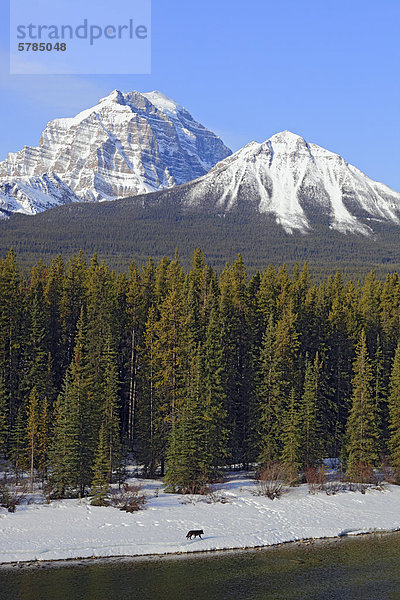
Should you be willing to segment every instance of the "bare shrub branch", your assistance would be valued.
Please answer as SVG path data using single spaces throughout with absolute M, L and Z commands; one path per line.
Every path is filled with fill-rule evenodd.
M 305 469 L 305 476 L 309 489 L 309 493 L 313 494 L 317 491 L 323 491 L 326 483 L 327 479 L 326 473 L 324 467 L 321 466 L 317 468 L 309 467 Z
M 16 510 L 16 506 L 20 504 L 26 495 L 26 486 L 24 485 L 19 487 L 15 486 L 12 490 L 8 485 L 2 484 L 0 487 L 0 506 L 7 508 L 8 512 L 14 513 Z
M 258 492 L 260 495 L 264 495 L 272 499 L 277 498 L 282 495 L 287 477 L 287 473 L 283 466 L 279 463 L 269 463 L 258 472 L 256 476 L 258 487 Z
M 120 490 L 113 494 L 111 501 L 112 504 L 121 510 L 128 512 L 135 512 L 141 509 L 147 503 L 147 496 L 143 493 L 141 493 L 142 489 L 142 485 L 130 485 L 125 482 Z

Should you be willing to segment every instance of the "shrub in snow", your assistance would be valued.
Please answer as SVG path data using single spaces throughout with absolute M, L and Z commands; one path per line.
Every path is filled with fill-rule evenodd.
M 121 489 L 114 493 L 111 499 L 112 504 L 121 510 L 128 512 L 135 512 L 141 509 L 147 503 L 147 497 L 142 491 L 142 485 L 130 485 L 126 483 L 122 485 Z
M 309 493 L 313 494 L 317 491 L 323 490 L 327 480 L 326 473 L 324 468 L 325 467 L 321 466 L 317 468 L 309 467 L 305 469 L 305 478 L 309 488 Z
M 229 499 L 219 490 L 215 490 L 210 486 L 205 486 L 201 491 L 196 494 L 187 495 L 181 500 L 181 504 L 195 504 L 198 502 L 205 502 L 208 504 L 220 503 L 224 504 L 229 503 Z
M 207 494 L 205 500 L 208 504 L 219 503 L 225 504 L 229 502 L 228 498 L 220 491 L 216 491 L 211 488 Z
M 16 506 L 25 498 L 26 494 L 26 486 L 21 486 L 20 490 L 15 486 L 12 490 L 5 484 L 0 485 L 0 506 L 8 509 L 8 511 L 12 513 L 16 511 Z
M 326 483 L 324 488 L 327 495 L 334 495 L 340 492 L 344 492 L 348 490 L 349 488 L 348 484 L 345 482 L 341 480 L 332 480 Z
M 353 467 L 347 473 L 347 477 L 348 481 L 355 483 L 362 484 L 377 484 L 377 478 L 374 470 L 372 466 L 363 462 L 359 462 L 351 466 Z
M 399 483 L 399 481 L 396 470 L 390 465 L 386 456 L 384 456 L 383 458 L 382 456 L 381 473 L 381 480 L 391 484 L 395 484 Z
M 270 463 L 263 467 L 256 475 L 258 487 L 258 491 L 260 495 L 264 495 L 272 499 L 279 497 L 283 493 L 286 480 L 287 480 L 287 473 L 285 468 L 279 463 Z

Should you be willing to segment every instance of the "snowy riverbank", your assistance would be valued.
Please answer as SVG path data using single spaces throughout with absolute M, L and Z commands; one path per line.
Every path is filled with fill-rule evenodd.
M 258 495 L 254 481 L 244 476 L 232 476 L 223 486 L 218 486 L 227 502 L 208 503 L 206 497 L 188 497 L 163 493 L 160 481 L 144 481 L 144 490 L 150 498 L 144 509 L 131 514 L 109 507 L 92 507 L 87 500 L 72 500 L 54 501 L 49 504 L 29 504 L 18 506 L 16 513 L 11 514 L 0 508 L 0 563 L 37 560 L 52 560 L 74 558 L 148 555 L 263 546 L 304 539 L 331 537 L 384 530 L 396 530 L 400 528 L 400 486 L 386 485 L 382 491 L 370 489 L 365 493 L 348 491 L 329 496 L 324 492 L 309 495 L 307 485 L 289 489 L 281 498 L 273 500 Z M 203 539 L 185 540 L 188 529 L 204 529 Z

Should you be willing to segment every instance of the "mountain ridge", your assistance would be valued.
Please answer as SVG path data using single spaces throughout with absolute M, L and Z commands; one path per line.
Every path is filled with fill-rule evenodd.
M 252 142 L 215 165 L 207 174 L 168 193 L 161 191 L 161 197 L 178 198 L 183 207 L 195 209 L 207 209 L 224 214 L 234 211 L 252 210 L 259 213 L 271 214 L 287 233 L 297 230 L 306 233 L 311 231 L 315 222 L 324 222 L 329 229 L 366 235 L 373 234 L 373 220 L 400 225 L 400 194 L 384 184 L 373 180 L 338 155 L 315 144 L 308 143 L 301 136 L 283 130 L 262 143 Z
M 230 215 L 268 215 L 275 224 L 287 233 L 311 234 L 316 228 L 373 237 L 377 224 L 389 224 L 395 228 L 400 226 L 400 194 L 382 183 L 374 181 L 338 154 L 305 140 L 302 136 L 284 129 L 261 143 L 252 141 L 233 154 L 223 143 L 221 139 L 195 120 L 185 108 L 159 91 L 142 93 L 114 90 L 95 105 L 78 113 L 75 117 L 55 119 L 44 128 L 38 147 L 25 147 L 19 152 L 10 154 L 0 165 L 0 214 L 7 217 L 16 212 L 34 214 L 60 205 L 81 202 L 95 202 L 127 198 L 138 207 L 159 206 L 194 214 L 201 213 L 218 217 Z

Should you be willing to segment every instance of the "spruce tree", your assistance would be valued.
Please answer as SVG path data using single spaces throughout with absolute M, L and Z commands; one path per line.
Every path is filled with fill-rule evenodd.
M 371 271 L 366 278 L 362 290 L 360 301 L 360 307 L 367 340 L 368 347 L 372 355 L 375 354 L 376 348 L 376 343 L 379 338 L 380 332 L 380 307 L 382 291 L 382 284 L 376 277 L 374 271 Z
M 263 324 L 265 328 L 271 315 L 276 320 L 277 303 L 276 272 L 274 266 L 270 265 L 266 270 L 261 273 L 259 289 L 257 295 L 258 306 L 263 319 Z
M 296 327 L 297 316 L 293 310 L 293 301 L 289 298 L 283 306 L 283 310 L 282 315 L 277 322 L 276 327 L 274 347 L 274 354 L 278 376 L 278 380 L 282 398 L 288 398 L 292 388 L 299 391 L 299 370 L 298 360 L 299 336 Z
M 282 417 L 281 410 L 282 403 L 279 377 L 275 352 L 275 342 L 276 328 L 271 314 L 264 334 L 260 359 L 260 366 L 257 391 L 258 403 L 256 417 L 256 443 L 259 449 L 259 460 L 261 464 L 267 464 L 277 460 L 280 452 L 280 430 Z
M 129 268 L 128 290 L 126 296 L 126 303 L 128 338 L 128 354 L 127 358 L 128 366 L 128 396 L 127 409 L 124 415 L 123 429 L 127 437 L 128 443 L 132 446 L 134 442 L 136 420 L 137 404 L 138 371 L 139 359 L 139 349 L 141 344 L 146 312 L 144 289 L 138 268 L 133 262 Z
M 33 295 L 30 305 L 30 322 L 28 343 L 26 349 L 27 376 L 23 386 L 30 391 L 34 386 L 39 397 L 51 397 L 53 393 L 51 365 L 51 358 L 49 361 L 49 353 L 47 349 L 46 338 L 46 323 L 43 306 L 43 297 L 38 298 L 38 294 L 42 296 L 42 283 L 38 287 L 39 291 Z
M 320 403 L 320 392 L 321 364 L 317 353 L 313 362 L 306 360 L 304 385 L 304 391 L 302 397 L 300 408 L 301 427 L 301 449 L 302 463 L 304 467 L 315 467 L 321 460 L 322 447 L 321 440 L 321 427 L 318 412 L 318 407 Z
M 60 306 L 62 341 L 61 345 L 63 353 L 63 366 L 65 371 L 71 363 L 73 357 L 78 321 L 83 307 L 86 307 L 87 291 L 86 293 L 87 266 L 82 250 L 76 255 L 74 255 L 67 263 L 65 267 L 65 275 L 63 279 L 63 283 Z
M 200 345 L 192 355 L 190 373 L 184 401 L 180 407 L 172 426 L 167 453 L 167 466 L 165 479 L 168 490 L 181 493 L 200 493 L 211 480 L 213 457 L 207 444 L 207 431 L 208 421 L 205 417 L 204 410 L 204 392 L 202 380 L 202 359 Z
M 24 372 L 21 368 L 22 358 L 24 351 L 24 337 L 25 333 L 24 312 L 24 293 L 21 274 L 16 263 L 15 254 L 11 248 L 4 260 L 0 260 L 0 362 L 2 366 L 5 386 L 9 404 L 8 409 L 9 426 L 12 428 L 19 408 L 23 400 L 21 390 L 21 379 Z
M 379 429 L 383 444 L 387 444 L 388 432 L 388 424 L 387 401 L 386 403 L 387 396 L 388 378 L 385 372 L 383 353 L 379 335 L 377 337 L 375 354 L 371 363 L 372 364 L 373 378 L 372 382 L 378 430 Z
M 38 438 L 38 470 L 43 484 L 48 474 L 47 473 L 49 456 L 50 436 L 50 419 L 49 404 L 46 395 L 40 404 L 40 410 L 37 436 Z
M 187 292 L 188 330 L 189 336 L 193 343 L 204 342 L 206 332 L 207 302 L 208 302 L 207 293 L 208 275 L 204 256 L 199 248 L 194 251 L 192 262 L 192 267 L 187 276 Z
M 143 354 L 140 376 L 140 382 L 141 392 L 138 405 L 137 436 L 137 457 L 139 462 L 144 465 L 144 476 L 154 477 L 162 457 L 163 441 L 165 437 L 166 424 L 160 411 L 161 403 L 161 396 L 158 392 L 156 381 L 158 370 L 156 336 L 156 312 L 155 307 L 150 307 L 144 333 Z
M 0 456 L 4 456 L 6 454 L 8 446 L 9 431 L 8 412 L 8 396 L 5 385 L 4 379 L 0 370 Z
M 347 425 L 347 464 L 349 476 L 357 478 L 361 476 L 365 470 L 374 466 L 378 463 L 380 446 L 379 441 L 379 434 L 377 426 L 377 413 L 371 385 L 372 381 L 372 370 L 367 348 L 365 331 L 363 329 L 356 351 L 356 355 L 353 366 L 354 376 L 352 382 L 353 387 L 352 404 Z
M 100 398 L 102 393 L 103 374 L 102 369 L 102 356 L 108 343 L 116 346 L 118 338 L 116 311 L 117 305 L 115 291 L 111 275 L 104 263 L 98 264 L 96 254 L 91 260 L 87 276 L 87 299 L 85 343 L 87 349 L 86 356 L 87 365 L 91 377 L 93 398 Z M 92 416 L 96 440 L 101 420 L 98 401 L 94 403 Z
M 26 432 L 25 415 L 22 407 L 20 407 L 17 414 L 11 433 L 10 446 L 10 454 L 14 469 L 16 480 L 16 484 L 19 484 L 20 476 L 27 465 L 26 460 Z
M 249 326 L 247 303 L 248 298 L 247 294 L 246 271 L 241 256 L 239 256 L 232 265 L 225 268 L 220 279 L 219 315 L 221 326 L 221 337 L 223 352 L 223 378 L 226 401 L 227 420 L 230 433 L 230 442 L 233 464 L 242 463 L 245 467 L 248 456 L 248 444 L 250 436 L 250 401 L 254 376 L 251 354 L 249 350 L 251 333 Z
M 287 411 L 284 419 L 281 436 L 282 442 L 281 461 L 285 469 L 287 475 L 288 481 L 292 484 L 296 481 L 301 464 L 301 442 L 300 419 L 300 409 L 298 400 L 294 388 L 292 388 L 289 395 Z
M 52 468 L 51 471 L 50 482 L 54 497 L 64 497 L 69 484 L 69 478 L 67 469 L 65 464 L 66 452 L 66 425 L 67 417 L 65 397 L 69 382 L 69 376 L 67 375 L 64 380 L 63 389 L 55 403 L 53 412 L 52 435 L 52 441 L 49 447 L 49 462 Z
M 110 479 L 109 474 L 110 464 L 110 460 L 107 436 L 105 430 L 104 424 L 102 424 L 99 433 L 99 439 L 95 456 L 93 472 L 94 474 L 92 482 L 91 491 L 93 498 L 92 503 L 93 505 L 102 506 L 105 504 L 105 499 L 109 489 L 109 483 Z
M 154 264 L 152 260 L 148 262 L 144 270 L 143 278 L 145 286 L 147 303 L 148 308 L 152 305 L 161 303 L 165 298 L 169 290 L 168 287 L 168 271 L 171 260 L 167 257 L 163 256 L 161 259 L 155 270 L 154 268 Z
M 393 358 L 400 334 L 400 323 L 398 318 L 400 307 L 400 283 L 398 273 L 389 273 L 386 278 L 382 290 L 380 308 L 380 320 L 382 328 L 382 347 L 385 364 L 385 371 L 390 372 Z
M 223 352 L 221 342 L 221 330 L 217 312 L 215 307 L 211 312 L 204 343 L 192 344 L 189 351 L 190 363 L 183 396 L 173 421 L 168 443 L 166 481 L 169 489 L 185 493 L 202 491 L 220 472 L 221 467 L 228 453 L 225 424 L 226 414 L 224 406 L 225 402 L 225 394 L 222 380 L 223 366 Z
M 60 391 L 65 368 L 68 366 L 64 364 L 65 354 L 65 350 L 62 343 L 62 296 L 65 273 L 64 264 L 60 254 L 52 261 L 44 291 L 47 307 L 48 316 L 47 327 L 48 350 L 50 355 L 53 367 L 53 381 L 55 388 L 54 392 L 55 399 Z
M 155 342 L 154 346 L 155 370 L 154 384 L 157 395 L 160 400 L 159 409 L 159 434 L 161 471 L 163 467 L 169 431 L 173 426 L 184 397 L 185 389 L 187 346 L 186 316 L 181 292 L 172 289 L 167 295 L 160 307 L 160 318 L 155 325 Z
M 91 372 L 89 367 L 86 340 L 86 316 L 83 308 L 79 320 L 73 359 L 66 375 L 63 392 L 60 398 L 58 421 L 60 426 L 53 441 L 52 456 L 58 461 L 53 464 L 53 476 L 60 490 L 65 483 L 64 489 L 78 490 L 80 494 L 84 495 L 86 488 L 91 484 L 95 447 L 95 441 L 98 435 L 97 422 L 93 398 L 93 389 Z M 57 460 L 61 454 L 59 446 L 63 448 L 64 453 L 61 460 Z
M 111 346 L 111 338 L 109 338 L 107 344 L 104 354 L 103 361 L 103 374 L 104 380 L 102 388 L 102 400 L 103 404 L 102 411 L 102 422 L 101 426 L 103 439 L 102 440 L 107 456 L 107 462 L 108 466 L 107 473 L 108 482 L 111 483 L 113 471 L 119 468 L 121 460 L 120 435 L 120 427 L 118 406 L 119 402 L 119 397 L 118 393 L 119 389 L 118 376 L 116 366 L 116 355 Z
M 353 356 L 353 342 L 349 338 L 346 323 L 345 291 L 341 273 L 337 272 L 334 278 L 330 278 L 328 282 L 327 296 L 329 301 L 328 326 L 326 341 L 328 366 L 330 370 L 328 384 L 330 391 L 328 418 L 326 420 L 328 427 L 327 435 L 328 451 L 331 456 L 338 457 L 342 451 L 349 408 L 349 400 L 351 396 L 351 363 Z
M 38 445 L 39 423 L 40 419 L 39 412 L 39 397 L 35 386 L 29 396 L 27 404 L 27 428 L 26 432 L 27 438 L 27 456 L 30 473 L 30 491 L 33 492 L 34 472 L 37 465 Z
M 203 417 L 205 424 L 204 442 L 206 451 L 211 458 L 210 467 L 210 478 L 221 476 L 221 467 L 229 456 L 228 437 L 226 422 L 226 400 L 223 382 L 223 353 L 221 339 L 221 329 L 217 309 L 213 308 L 211 312 L 207 328 L 204 346 L 198 346 L 200 366 L 200 379 L 199 383 L 202 387 L 204 396 Z
M 390 432 L 389 443 L 389 447 L 392 464 L 396 472 L 397 479 L 400 483 L 400 341 L 396 350 L 391 373 L 389 395 L 388 399 L 389 415 L 389 428 Z

